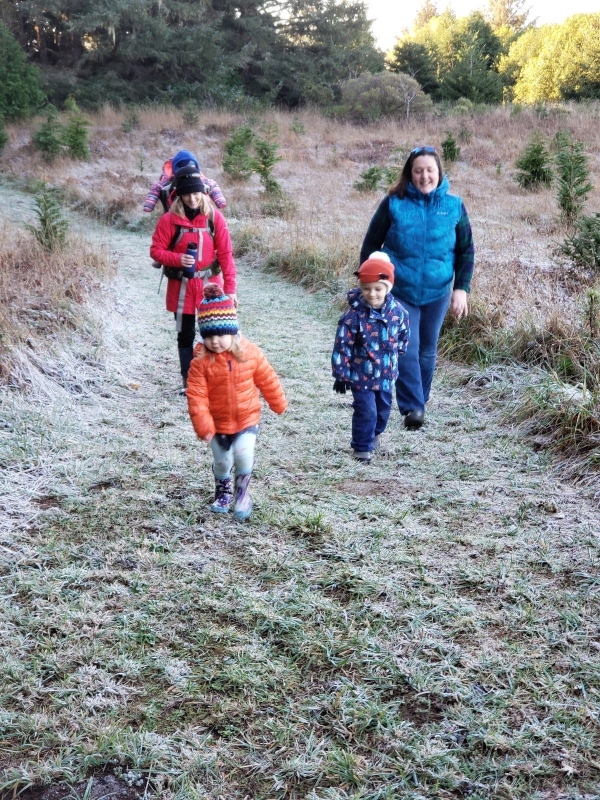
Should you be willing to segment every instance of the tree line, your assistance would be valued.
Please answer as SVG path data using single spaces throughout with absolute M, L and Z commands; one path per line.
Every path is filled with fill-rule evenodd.
M 561 24 L 536 26 L 534 22 L 528 22 L 529 11 L 523 8 L 525 0 L 490 0 L 486 12 L 476 11 L 461 19 L 449 8 L 439 13 L 433 0 L 424 0 L 412 29 L 399 38 L 388 60 L 390 70 L 413 76 L 434 100 L 456 100 L 464 97 L 476 103 L 498 103 L 503 101 L 529 103 L 600 98 L 600 13 L 574 15 Z
M 365 72 L 378 72 L 384 69 L 383 54 L 376 47 L 363 1 L 355 0 L 104 0 L 0 0 L 0 18 L 33 63 L 39 67 L 45 90 L 55 103 L 72 94 L 85 107 L 108 101 L 142 102 L 159 101 L 181 104 L 187 101 L 233 103 L 249 97 L 291 107 L 308 102 L 326 105 L 334 101 L 337 84 Z
M 449 8 L 439 13 L 434 0 L 423 0 L 411 30 L 402 33 L 388 57 L 376 46 L 364 0 L 83 0 L 0 0 L 0 113 L 10 120 L 37 108 L 44 97 L 58 106 L 71 96 L 83 107 L 93 108 L 104 103 L 212 103 L 232 106 L 256 102 L 293 108 L 309 102 L 332 110 L 345 110 L 356 119 L 369 120 L 385 114 L 424 112 L 435 101 L 454 101 L 464 98 L 476 103 L 557 101 L 600 97 L 600 14 L 575 15 L 560 25 L 534 25 L 522 0 L 489 0 L 485 9 L 460 18 Z

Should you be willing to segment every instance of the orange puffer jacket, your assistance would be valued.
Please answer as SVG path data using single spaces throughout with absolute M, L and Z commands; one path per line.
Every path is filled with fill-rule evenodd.
M 218 354 L 206 353 L 203 345 L 197 345 L 187 378 L 187 391 L 188 409 L 194 429 L 198 437 L 203 439 L 216 433 L 229 434 L 237 433 L 259 423 L 261 407 L 259 390 L 274 413 L 282 414 L 287 409 L 287 401 L 280 382 L 274 370 L 259 347 L 241 337 L 241 362 L 234 358 L 230 351 Z

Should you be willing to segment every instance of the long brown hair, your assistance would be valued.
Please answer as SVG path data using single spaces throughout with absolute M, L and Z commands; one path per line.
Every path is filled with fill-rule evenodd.
M 437 164 L 439 172 L 439 176 L 438 187 L 441 183 L 444 176 L 442 163 L 439 155 L 436 149 L 430 146 L 422 146 L 412 150 L 402 169 L 398 181 L 388 189 L 388 195 L 397 194 L 400 198 L 404 198 L 407 189 L 412 177 L 412 169 L 414 162 L 419 156 L 430 155 L 434 158 Z

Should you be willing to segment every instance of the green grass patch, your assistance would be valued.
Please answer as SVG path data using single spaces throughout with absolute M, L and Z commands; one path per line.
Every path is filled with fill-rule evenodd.
M 265 269 L 272 271 L 310 290 L 322 289 L 333 294 L 338 292 L 348 285 L 348 279 L 352 271 L 356 266 L 356 252 L 354 247 L 346 246 L 327 250 L 310 245 L 299 245 L 287 250 L 272 250 L 267 253 L 264 265 Z

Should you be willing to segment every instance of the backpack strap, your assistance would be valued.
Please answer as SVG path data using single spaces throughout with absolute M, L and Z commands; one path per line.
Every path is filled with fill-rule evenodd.
M 167 249 L 172 251 L 185 233 L 197 233 L 208 232 L 212 239 L 214 240 L 215 236 L 214 213 L 214 209 L 211 208 L 209 213 L 207 216 L 207 226 L 203 227 L 195 227 L 175 224 L 175 233 Z
M 201 258 L 202 250 L 201 244 L 202 240 L 200 235 L 204 232 L 208 232 L 214 242 L 215 229 L 214 222 L 214 209 L 211 208 L 207 218 L 207 225 L 204 227 L 196 227 L 174 224 L 175 231 L 167 249 L 172 252 L 185 233 L 198 233 L 198 258 Z M 167 267 L 163 266 L 163 275 L 169 279 L 182 280 L 183 276 L 183 269 L 176 267 Z M 198 277 L 204 278 L 208 272 L 211 275 L 220 273 L 216 259 L 212 264 L 199 271 Z

